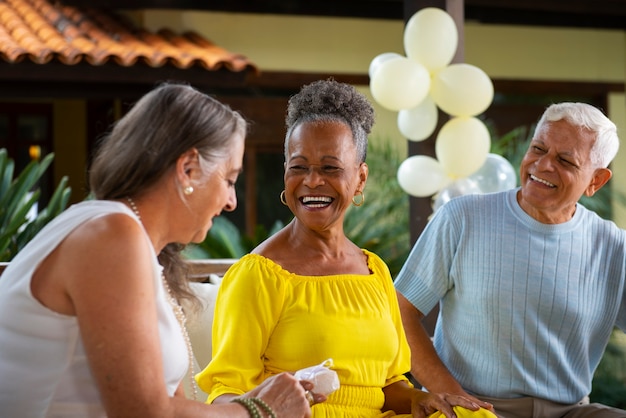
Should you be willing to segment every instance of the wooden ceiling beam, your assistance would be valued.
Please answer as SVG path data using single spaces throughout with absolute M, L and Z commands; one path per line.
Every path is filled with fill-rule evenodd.
M 626 10 L 626 1 L 622 0 L 600 0 L 596 1 L 582 0 L 570 0 L 566 1 L 558 0 L 523 0 L 519 1 L 515 0 L 510 1 L 494 0 L 466 0 L 466 5 L 475 7 L 494 8 L 513 10 L 525 10 L 549 12 L 554 12 L 598 15 L 613 14 L 624 15 Z
M 210 71 L 203 68 L 194 67 L 187 69 L 182 69 L 172 66 L 165 66 L 156 68 L 141 64 L 125 67 L 112 63 L 96 66 L 85 63 L 68 65 L 55 61 L 42 65 L 27 61 L 14 64 L 0 61 L 0 82 L 3 86 L 0 90 L 0 97 L 16 97 L 15 91 L 19 93 L 17 97 L 23 96 L 44 97 L 83 97 L 92 94 L 113 96 L 125 88 L 148 89 L 161 82 L 175 80 L 189 83 L 205 90 L 223 91 L 242 89 L 247 87 L 251 79 L 257 77 L 252 71 L 235 72 L 225 69 Z M 24 90 L 25 82 L 28 88 Z M 81 86 L 90 86 L 82 89 Z M 93 91 L 99 89 L 103 91 Z
M 98 7 L 123 10 L 134 9 L 187 9 L 250 13 L 344 17 L 403 20 L 404 16 L 404 0 L 320 0 L 314 1 L 290 0 L 206 0 L 63 0 L 65 4 L 83 7 Z M 505 0 L 465 0 L 465 16 L 467 21 L 476 21 L 495 24 L 510 24 L 538 26 L 587 27 L 591 28 L 626 29 L 626 0 Z

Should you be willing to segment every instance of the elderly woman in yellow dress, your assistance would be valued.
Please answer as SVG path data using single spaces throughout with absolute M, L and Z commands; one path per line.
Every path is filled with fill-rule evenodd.
M 317 417 L 383 417 L 405 414 L 420 417 L 435 413 L 447 416 L 493 415 L 488 410 L 464 397 L 446 394 L 431 394 L 412 387 L 404 374 L 410 370 L 410 352 L 403 329 L 395 291 L 387 266 L 377 255 L 354 244 L 344 233 L 343 220 L 350 205 L 361 206 L 365 201 L 364 188 L 369 173 L 366 162 L 367 138 L 373 124 L 373 110 L 366 98 L 349 85 L 327 79 L 309 84 L 290 99 L 286 123 L 284 190 L 279 198 L 295 215 L 290 223 L 236 263 L 225 275 L 218 295 L 213 330 L 213 360 L 197 377 L 200 387 L 209 394 L 208 402 L 223 403 L 252 389 L 271 376 L 287 371 L 293 372 L 332 359 L 340 384 L 340 388 L 326 397 L 313 391 L 312 416 Z

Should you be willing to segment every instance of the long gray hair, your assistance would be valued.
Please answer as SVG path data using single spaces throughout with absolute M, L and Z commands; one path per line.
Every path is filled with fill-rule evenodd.
M 247 124 L 243 117 L 226 105 L 188 85 L 164 83 L 143 96 L 126 115 L 113 125 L 112 129 L 102 140 L 89 172 L 89 182 L 91 190 L 97 199 L 120 199 L 129 196 L 137 196 L 154 184 L 173 166 L 181 155 L 193 148 L 197 149 L 209 171 L 213 163 L 227 154 L 234 137 L 246 135 Z M 183 245 L 171 242 L 158 255 L 171 288 L 177 297 L 193 299 L 186 280 L 187 271 L 180 255 Z

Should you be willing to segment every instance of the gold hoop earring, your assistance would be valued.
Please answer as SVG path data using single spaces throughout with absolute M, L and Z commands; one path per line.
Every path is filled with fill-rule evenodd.
M 365 200 L 364 193 L 360 190 L 356 192 L 357 193 L 353 196 L 352 201 L 353 205 L 357 207 L 358 207 L 362 206 Z M 358 198 L 360 195 L 360 201 Z
M 287 204 L 285 196 L 286 193 L 284 189 L 280 194 L 280 200 L 283 205 L 287 206 Z
M 192 186 L 188 186 L 183 189 L 183 193 L 186 195 L 190 195 L 194 192 L 194 188 Z

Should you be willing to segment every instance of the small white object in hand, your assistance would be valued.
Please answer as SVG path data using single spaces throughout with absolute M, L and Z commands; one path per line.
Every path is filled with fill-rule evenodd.
M 314 386 L 310 391 L 316 394 L 320 394 L 327 396 L 338 389 L 340 385 L 339 379 L 337 373 L 329 368 L 333 366 L 333 359 L 328 359 L 321 363 L 321 364 L 302 369 L 295 373 L 295 377 L 300 380 L 305 380 L 311 382 Z

